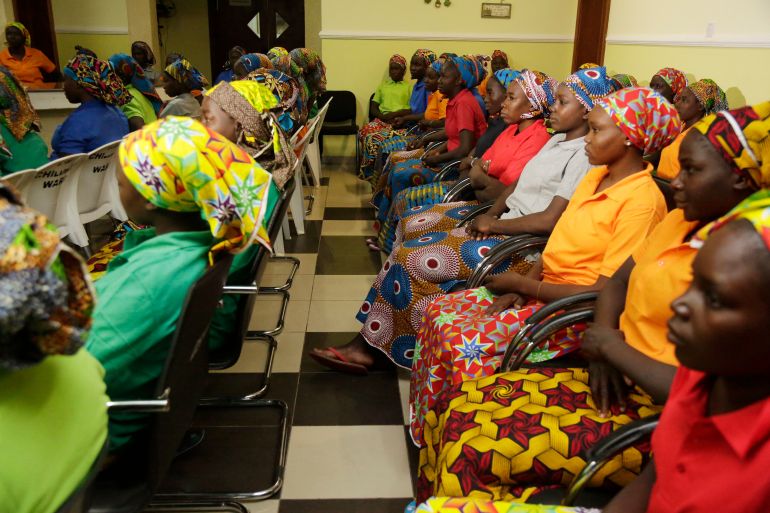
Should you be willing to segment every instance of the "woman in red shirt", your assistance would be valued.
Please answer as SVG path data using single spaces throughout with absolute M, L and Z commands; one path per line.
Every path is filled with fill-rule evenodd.
M 62 78 L 55 64 L 41 51 L 31 47 L 31 37 L 29 32 L 23 24 L 16 22 L 6 24 L 5 32 L 7 48 L 0 52 L 0 65 L 7 67 L 21 83 L 28 88 L 45 88 L 45 78 L 49 78 L 52 83 Z

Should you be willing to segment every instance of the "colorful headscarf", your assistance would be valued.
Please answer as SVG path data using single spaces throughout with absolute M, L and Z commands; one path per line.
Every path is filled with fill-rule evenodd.
M 395 54 L 390 57 L 389 61 L 389 65 L 391 64 L 395 64 L 399 66 L 405 70 L 407 67 L 407 63 L 405 57 L 399 54 Z
M 706 78 L 689 85 L 687 87 L 695 96 L 700 104 L 703 108 L 706 115 L 720 111 L 729 109 L 729 105 L 725 93 L 713 80 Z
M 419 49 L 415 51 L 414 56 L 418 56 L 425 61 L 426 66 L 430 66 L 437 61 L 438 57 L 436 53 L 431 50 L 427 49 Z
M 586 62 L 579 66 L 578 71 L 587 69 L 596 68 L 600 67 L 600 65 L 595 63 L 590 62 Z
M 273 65 L 270 59 L 267 55 L 260 53 L 249 53 L 241 56 L 236 64 L 242 65 L 248 73 L 261 69 L 272 69 Z
M 635 77 L 629 74 L 617 74 L 612 76 L 613 81 L 617 91 L 623 88 L 632 87 L 637 87 L 638 83 Z
M 162 106 L 162 101 L 150 80 L 146 78 L 143 68 L 130 55 L 119 53 L 111 56 L 109 61 L 118 77 L 125 83 L 130 83 L 149 100 L 157 116 Z
M 437 57 L 435 61 L 431 63 L 430 68 L 434 70 L 436 73 L 440 75 L 441 71 L 442 68 L 447 59 L 447 58 L 446 54 L 443 54 L 438 57 Z
M 687 78 L 683 72 L 674 68 L 664 68 L 655 73 L 655 75 L 660 76 L 671 88 L 674 94 L 674 100 L 679 94 L 688 84 Z
M 271 60 L 275 69 L 296 80 L 300 88 L 301 99 L 305 109 L 309 111 L 310 106 L 308 105 L 310 97 L 312 96 L 310 88 L 304 78 L 302 71 L 292 59 L 288 53 Z
M 509 63 L 509 59 L 507 54 L 503 51 L 497 49 L 493 51 L 491 58 L 493 60 L 498 57 L 504 60 L 505 62 L 505 66 L 508 67 Z
M 722 111 L 704 117 L 695 124 L 693 128 L 704 135 L 730 165 L 736 173 L 749 177 L 756 188 L 770 188 L 770 101 L 753 106 L 749 106 L 729 111 Z
M 273 47 L 266 53 L 271 60 L 271 61 L 279 58 L 283 56 L 289 55 L 289 51 L 282 47 Z
M 147 201 L 160 208 L 178 212 L 200 212 L 216 241 L 210 251 L 212 263 L 216 253 L 223 251 L 237 253 L 256 242 L 270 249 L 265 216 L 273 196 L 271 175 L 263 169 L 242 149 L 222 136 L 190 118 L 170 116 L 154 122 L 131 134 L 121 143 L 119 151 L 120 164 L 126 177 Z
M 75 45 L 75 51 L 76 55 L 83 55 L 92 57 L 97 60 L 98 56 L 93 50 L 92 50 L 86 47 L 84 47 L 80 45 Z
M 75 57 L 69 61 L 63 70 L 64 75 L 72 79 L 91 95 L 109 104 L 120 106 L 130 102 L 131 96 L 109 63 L 84 53 L 77 53 Z
M 292 170 L 295 158 L 285 133 L 280 126 L 277 114 L 280 110 L 278 106 L 278 101 L 271 90 L 256 81 L 241 80 L 230 82 L 221 82 L 205 94 L 238 123 L 238 130 L 236 143 L 244 149 L 273 175 L 273 180 L 280 190 L 293 174 Z
M 139 49 L 143 50 L 146 54 L 148 59 L 148 65 L 151 66 L 155 64 L 155 57 L 150 45 L 143 41 L 136 41 L 132 43 L 131 49 L 132 55 L 135 49 Z
M 467 89 L 474 89 L 483 81 L 486 76 L 486 71 L 482 61 L 476 56 L 471 55 L 461 56 L 453 54 L 445 54 L 447 61 L 452 63 L 457 68 L 464 83 Z
M 22 23 L 18 22 L 10 22 L 6 24 L 5 29 L 10 27 L 14 27 L 20 30 L 25 40 L 25 46 L 31 47 L 31 37 L 30 33 L 26 27 Z
M 303 101 L 303 95 L 298 81 L 275 69 L 261 69 L 250 73 L 244 80 L 252 80 L 264 84 L 274 95 L 278 102 L 277 108 L 282 111 L 279 120 L 281 127 L 288 133 L 293 133 L 307 121 L 308 114 Z
M 306 48 L 298 48 L 291 51 L 290 55 L 293 61 L 301 70 L 304 78 L 312 94 L 316 95 L 326 90 L 327 83 L 326 74 L 326 68 L 320 56 L 313 50 Z
M 640 149 L 646 154 L 650 154 L 660 150 L 671 143 L 681 133 L 682 123 L 674 106 L 660 94 L 649 88 L 636 87 L 622 89 L 595 101 L 595 105 L 605 110 L 634 146 Z
M 690 242 L 691 247 L 698 249 L 702 247 L 703 244 L 712 234 L 731 222 L 741 219 L 746 219 L 752 224 L 762 239 L 766 247 L 770 250 L 770 189 L 764 188 L 754 193 L 740 203 L 724 216 L 707 225 L 697 232 L 692 238 Z
M 165 68 L 166 73 L 189 89 L 194 96 L 198 96 L 202 94 L 202 89 L 209 85 L 208 79 L 187 60 L 183 58 L 174 62 Z
M 507 89 L 510 84 L 522 74 L 519 71 L 508 68 L 503 68 L 494 73 L 494 77 L 500 82 L 504 89 L 508 90 Z
M 6 186 L 0 185 L 0 369 L 14 370 L 32 366 L 48 356 L 74 354 L 83 344 L 90 326 L 95 296 L 83 262 L 76 254 L 60 241 L 57 229 L 43 215 L 23 206 L 17 196 Z
M 606 67 L 604 67 L 582 69 L 567 77 L 564 83 L 575 95 L 580 103 L 589 111 L 593 109 L 595 100 L 606 96 L 616 90 L 615 85 L 612 80 L 607 76 Z
M 232 69 L 235 63 L 230 61 L 230 53 L 232 50 L 236 50 L 240 52 L 240 56 L 246 55 L 248 53 L 246 49 L 240 46 L 236 45 L 230 49 L 227 53 L 227 57 L 222 67 L 223 70 L 228 70 Z
M 21 141 L 30 130 L 40 130 L 40 118 L 32 105 L 27 93 L 16 77 L 7 69 L 0 65 L 0 121 L 11 133 L 17 141 Z
M 541 116 L 547 116 L 549 112 L 549 108 L 555 99 L 555 92 L 558 86 L 558 82 L 550 76 L 536 70 L 529 70 L 525 69 L 520 72 L 520 76 L 514 80 L 521 86 L 530 103 L 530 111 L 520 117 L 523 119 L 529 119 Z

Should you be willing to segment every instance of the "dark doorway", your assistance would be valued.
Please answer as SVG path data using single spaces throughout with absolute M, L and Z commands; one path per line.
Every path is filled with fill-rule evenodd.
M 52 9 L 50 0 L 13 0 L 13 7 L 15 15 L 15 20 L 25 25 L 31 34 L 32 46 L 41 51 L 55 63 L 58 65 L 58 54 L 55 35 Z M 5 37 L 3 33 L 3 42 Z
M 208 0 L 210 44 L 212 60 L 212 72 L 215 76 L 226 59 L 229 49 L 237 45 L 244 47 L 249 52 L 266 53 L 271 47 L 280 46 L 290 49 L 304 47 L 304 2 L 295 0 Z
M 572 72 L 583 63 L 590 62 L 603 65 L 611 0 L 579 0 L 573 49 Z

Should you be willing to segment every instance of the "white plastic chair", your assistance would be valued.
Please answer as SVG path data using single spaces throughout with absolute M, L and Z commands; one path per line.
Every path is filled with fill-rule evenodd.
M 44 165 L 39 168 L 22 171 L 7 175 L 4 179 L 13 185 L 19 192 L 26 205 L 44 214 L 52 224 L 56 225 L 61 237 L 69 237 L 72 242 L 81 247 L 88 247 L 88 238 L 79 217 L 77 207 L 77 178 L 78 166 L 88 158 L 87 154 L 75 154 L 54 161 Z
M 317 187 L 320 186 L 321 171 L 320 140 L 320 132 L 330 105 L 333 99 L 332 96 L 319 111 L 317 115 L 314 119 L 316 123 L 311 139 L 308 145 L 307 154 L 306 158 L 313 177 L 313 185 Z
M 318 116 L 311 121 L 307 131 L 303 137 L 293 144 L 295 150 L 299 149 L 298 156 L 294 166 L 295 179 L 297 184 L 290 200 L 290 209 L 297 234 L 301 235 L 305 233 L 305 217 L 304 194 L 302 184 L 302 167 L 308 148 L 310 138 L 314 132 L 318 121 Z M 284 218 L 284 235 L 288 235 L 288 224 Z
M 119 140 L 104 145 L 88 153 L 88 158 L 79 164 L 77 178 L 77 207 L 81 223 L 85 225 L 98 219 L 107 214 L 121 221 L 127 220 L 127 216 L 120 201 L 117 183 L 116 171 L 118 167 L 118 148 L 121 141 Z

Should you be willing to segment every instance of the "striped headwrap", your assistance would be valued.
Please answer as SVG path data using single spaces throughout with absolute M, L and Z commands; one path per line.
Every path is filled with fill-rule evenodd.
M 683 72 L 677 69 L 668 67 L 670 68 L 664 68 L 658 71 L 655 75 L 660 76 L 671 88 L 674 94 L 675 100 L 678 95 L 688 84 L 687 78 Z
M 536 70 L 531 70 L 525 69 L 520 72 L 520 76 L 514 80 L 521 86 L 530 103 L 530 111 L 520 117 L 523 119 L 529 119 L 548 115 L 550 105 L 555 101 L 555 92 L 558 86 L 558 82 L 554 79 L 546 74 Z
M 622 89 L 595 101 L 595 105 L 604 109 L 633 145 L 643 151 L 644 154 L 650 154 L 660 150 L 671 143 L 681 133 L 682 123 L 675 107 L 661 95 L 651 89 L 642 87 Z
M 606 96 L 616 90 L 613 82 L 607 75 L 605 67 L 599 67 L 579 70 L 573 74 L 567 77 L 564 83 L 576 96 L 578 100 L 589 111 L 593 109 L 595 100 Z
M 720 111 L 729 109 L 728 101 L 724 92 L 713 80 L 706 78 L 697 81 L 687 87 L 694 95 L 703 108 L 706 115 Z
M 749 106 L 729 111 L 722 111 L 706 116 L 696 123 L 693 128 L 704 135 L 736 173 L 749 177 L 755 188 L 770 188 L 770 101 L 753 106 Z
M 64 75 L 73 80 L 89 94 L 109 104 L 120 106 L 129 103 L 132 97 L 109 63 L 96 58 L 86 53 L 78 52 L 74 58 L 69 61 L 63 70 Z

